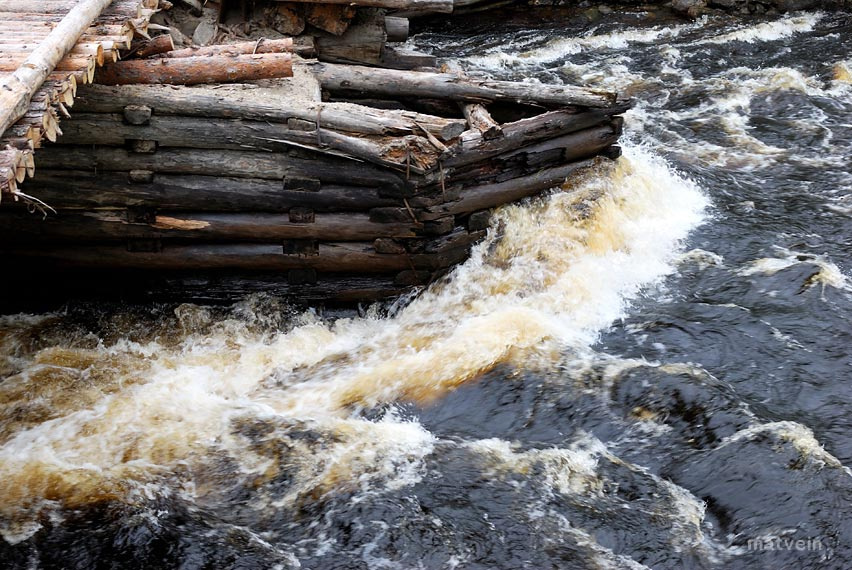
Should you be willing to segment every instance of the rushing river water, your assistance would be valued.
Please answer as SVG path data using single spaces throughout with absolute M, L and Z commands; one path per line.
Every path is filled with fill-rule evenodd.
M 748 22 L 717 18 L 663 24 L 636 15 L 584 26 L 582 20 L 470 36 L 447 31 L 422 34 L 413 40 L 475 73 L 606 87 L 634 96 L 638 105 L 627 114 L 624 157 L 613 166 L 540 200 L 501 209 L 487 240 L 447 283 L 425 292 L 410 304 L 331 321 L 265 297 L 251 297 L 225 310 L 188 305 L 109 309 L 75 305 L 60 313 L 8 316 L 0 325 L 0 568 L 279 568 L 344 569 L 689 568 L 852 568 L 852 287 L 848 276 L 852 263 L 852 15 L 805 13 Z

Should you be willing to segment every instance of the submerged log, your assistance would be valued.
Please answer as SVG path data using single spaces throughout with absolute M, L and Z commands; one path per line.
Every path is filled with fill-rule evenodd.
M 570 86 L 523 83 L 466 78 L 451 74 L 414 72 L 322 63 L 316 63 L 311 67 L 323 88 L 333 92 L 358 95 L 378 95 L 396 97 L 402 96 L 421 97 L 485 103 L 492 101 L 509 101 L 558 106 L 575 106 L 599 108 L 611 107 L 616 104 L 616 94 Z
M 267 103 L 243 97 L 233 92 L 214 93 L 193 88 L 161 86 L 110 86 L 92 85 L 80 89 L 75 105 L 76 112 L 118 113 L 127 105 L 146 105 L 160 115 L 181 115 L 201 117 L 240 118 L 279 122 L 285 122 L 292 118 L 317 123 L 326 128 L 355 133 L 385 135 L 418 134 L 421 126 L 442 141 L 447 141 L 460 135 L 465 129 L 465 120 L 449 119 L 407 111 L 385 110 L 363 107 L 356 109 L 340 105 L 282 100 Z
M 266 54 L 173 58 L 161 58 L 150 60 L 135 60 L 121 61 L 106 65 L 98 71 L 97 82 L 107 85 L 146 84 L 161 84 L 188 85 L 288 77 L 292 76 L 292 61 L 290 53 L 270 53 Z

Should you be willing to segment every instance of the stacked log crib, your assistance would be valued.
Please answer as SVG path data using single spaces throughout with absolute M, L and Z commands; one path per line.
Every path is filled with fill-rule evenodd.
M 57 283 L 55 276 L 96 289 L 120 276 L 131 277 L 124 282 L 171 295 L 176 289 L 196 300 L 214 301 L 254 290 L 270 290 L 308 301 L 363 302 L 391 296 L 435 281 L 468 256 L 472 246 L 486 235 L 492 208 L 557 187 L 581 169 L 618 156 L 623 113 L 629 105 L 614 94 L 560 85 L 503 82 L 435 69 L 399 70 L 300 59 L 298 42 L 283 40 L 271 51 L 239 45 L 174 50 L 170 40 L 144 58 L 107 65 L 98 84 L 78 88 L 73 116 L 62 123 L 63 137 L 39 151 L 39 170 L 24 190 L 45 206 L 5 201 L 0 207 L 0 249 L 7 260 L 42 282 Z M 241 66 L 242 59 L 265 58 L 264 65 Z

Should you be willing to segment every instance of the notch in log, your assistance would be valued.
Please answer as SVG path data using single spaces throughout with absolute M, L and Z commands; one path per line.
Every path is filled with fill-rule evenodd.
M 374 240 L 373 247 L 377 253 L 390 254 L 402 254 L 406 253 L 406 247 L 394 239 L 388 238 L 378 238 Z
M 316 270 L 312 268 L 308 268 L 304 269 L 292 269 L 288 271 L 288 283 L 291 285 L 309 285 L 316 284 L 318 279 Z
M 321 188 L 321 180 L 316 178 L 293 176 L 285 176 L 283 180 L 283 189 L 288 190 L 310 192 L 318 192 Z
M 152 154 L 156 152 L 158 144 L 157 141 L 151 140 L 129 139 L 126 142 L 130 151 L 135 153 L 146 154 Z
M 149 184 L 153 182 L 154 175 L 154 171 L 147 170 L 135 169 L 128 172 L 128 182 L 135 184 Z
M 152 224 L 155 222 L 157 209 L 149 206 L 129 206 L 126 211 L 126 218 L 128 223 L 143 223 Z
M 131 125 L 149 125 L 152 114 L 152 110 L 150 107 L 143 105 L 126 105 L 123 110 L 123 117 L 126 122 Z
M 412 214 L 408 209 L 396 207 L 382 207 L 378 208 L 374 208 L 370 210 L 370 221 L 376 223 L 395 223 L 412 221 Z
M 287 119 L 287 128 L 295 131 L 312 132 L 317 130 L 317 124 L 314 122 L 298 118 L 291 117 Z
M 292 223 L 307 224 L 311 224 L 315 223 L 315 214 L 312 209 L 303 207 L 294 207 L 289 210 L 289 221 Z
M 425 235 L 434 236 L 449 234 L 454 228 L 455 224 L 454 216 L 447 216 L 435 220 L 424 222 L 423 231 Z
M 288 255 L 294 255 L 307 257 L 318 256 L 319 254 L 319 244 L 317 240 L 285 240 L 282 245 L 283 247 L 283 254 Z

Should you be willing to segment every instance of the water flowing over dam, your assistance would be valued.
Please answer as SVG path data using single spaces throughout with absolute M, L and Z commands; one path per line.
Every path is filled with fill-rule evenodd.
M 505 79 L 574 84 L 617 91 L 636 99 L 625 115 L 624 156 L 546 195 L 497 210 L 485 239 L 448 279 L 410 297 L 342 316 L 294 308 L 268 295 L 251 295 L 229 307 L 157 304 L 123 307 L 76 303 L 56 312 L 0 316 L 0 568 L 506 568 L 849 568 L 852 564 L 852 402 L 849 397 L 852 359 L 852 169 L 852 13 L 807 12 L 747 20 L 718 16 L 668 22 L 630 12 L 597 19 L 457 31 L 452 26 L 415 35 L 408 43 L 467 70 Z

